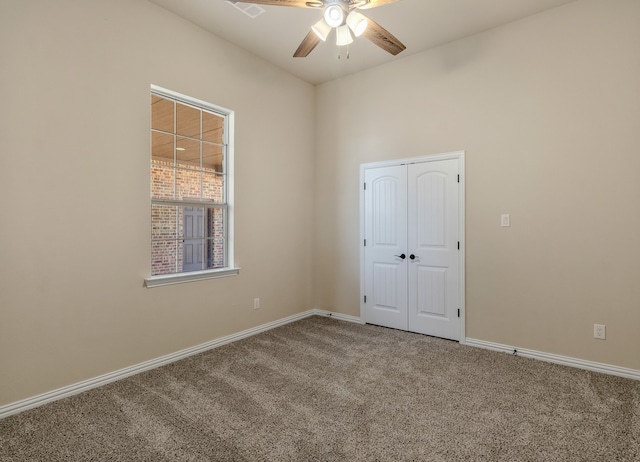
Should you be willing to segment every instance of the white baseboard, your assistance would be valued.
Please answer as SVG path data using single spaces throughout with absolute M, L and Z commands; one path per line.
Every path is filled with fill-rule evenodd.
M 470 338 L 466 338 L 466 345 L 496 351 L 512 354 L 516 349 L 518 357 L 520 356 L 563 365 L 587 370 L 631 379 L 640 380 L 640 370 L 638 370 L 580 359 L 532 350 Z
M 364 321 L 359 317 L 333 312 L 328 311 L 324 310 L 316 309 L 313 310 L 314 314 L 319 316 L 328 317 L 344 321 L 356 323 L 360 324 L 364 324 Z
M 15 414 L 61 399 L 152 369 L 192 356 L 247 337 L 315 315 L 332 318 L 353 323 L 364 324 L 363 320 L 359 317 L 317 309 L 307 311 L 249 329 L 186 349 L 80 382 L 0 407 L 0 419 Z M 640 371 L 626 368 L 531 350 L 524 349 L 470 338 L 466 338 L 465 343 L 470 346 L 510 353 L 516 348 L 518 355 L 617 376 L 640 380 Z
M 98 387 L 155 368 L 213 349 L 220 346 L 264 332 L 317 314 L 322 315 L 327 312 L 318 313 L 314 310 L 310 310 L 227 336 L 154 359 L 67 386 L 42 394 L 6 405 L 0 407 L 0 419 L 15 414 Z M 337 316 L 345 316 L 336 314 L 336 319 L 342 319 Z

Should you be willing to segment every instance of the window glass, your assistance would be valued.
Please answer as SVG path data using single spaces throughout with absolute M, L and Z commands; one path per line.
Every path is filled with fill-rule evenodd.
M 174 102 L 156 95 L 152 95 L 152 129 L 167 132 L 174 132 Z
M 151 276 L 176 274 L 213 269 L 222 269 L 228 267 L 228 205 L 227 143 L 225 132 L 228 123 L 228 114 L 216 111 L 198 101 L 182 95 L 178 97 L 152 89 L 151 102 L 151 235 L 152 240 L 151 259 Z

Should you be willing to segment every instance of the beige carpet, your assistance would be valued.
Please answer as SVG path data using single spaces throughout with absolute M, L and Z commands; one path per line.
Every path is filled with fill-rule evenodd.
M 459 345 L 454 342 L 372 326 L 364 326 L 318 317 L 313 317 L 54 403 L 0 421 L 0 461 L 148 461 L 152 462 L 219 461 L 640 461 L 640 382 L 560 366 Z

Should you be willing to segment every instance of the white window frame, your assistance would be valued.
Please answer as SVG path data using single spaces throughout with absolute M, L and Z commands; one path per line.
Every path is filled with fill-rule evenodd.
M 225 258 L 226 266 L 222 268 L 152 276 L 145 278 L 145 284 L 147 288 L 218 278 L 238 275 L 240 268 L 234 266 L 234 156 L 234 111 L 151 84 L 151 93 L 163 97 L 179 102 L 194 106 L 224 115 L 226 120 L 225 127 L 226 154 L 225 158 L 226 166 L 226 179 L 225 183 L 226 193 L 226 239 Z M 151 210 L 151 196 L 149 207 Z

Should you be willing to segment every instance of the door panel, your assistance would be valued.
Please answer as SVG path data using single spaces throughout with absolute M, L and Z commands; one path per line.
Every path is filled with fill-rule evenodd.
M 397 264 L 377 263 L 373 263 L 373 298 L 376 307 L 381 309 L 398 310 L 398 289 L 399 285 L 398 276 L 399 270 Z
M 408 296 L 409 330 L 415 332 L 456 340 L 459 340 L 460 333 L 458 277 L 459 266 L 458 233 L 458 209 L 459 205 L 458 164 L 456 158 L 408 165 L 408 252 L 416 257 L 408 261 Z
M 446 191 L 446 175 L 438 171 L 431 171 L 420 173 L 421 169 L 414 164 L 410 170 L 410 175 L 417 169 L 418 176 L 414 179 L 415 183 L 415 206 L 411 209 L 415 214 L 417 236 L 417 245 L 422 248 L 435 247 L 441 248 L 445 247 L 446 229 L 445 203 Z
M 365 256 L 365 291 L 368 295 L 365 314 L 366 322 L 406 330 L 408 326 L 407 311 L 407 293 L 406 289 L 407 271 L 406 259 L 402 259 L 397 256 L 406 253 L 407 225 L 406 202 L 407 178 L 405 165 L 366 170 L 365 179 L 367 187 L 365 191 L 365 234 L 367 238 Z
M 183 271 L 191 271 L 204 269 L 203 265 L 204 261 L 203 257 L 204 251 L 204 209 L 200 207 L 184 207 L 183 210 Z
M 418 266 L 416 270 L 417 272 L 417 300 L 416 307 L 418 316 L 426 315 L 431 316 L 446 317 L 446 288 L 447 268 L 435 268 L 423 266 Z

